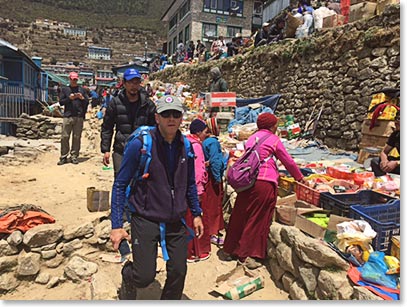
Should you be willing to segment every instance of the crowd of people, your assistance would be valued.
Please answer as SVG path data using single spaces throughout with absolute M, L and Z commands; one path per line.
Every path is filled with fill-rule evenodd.
M 199 40 L 195 43 L 192 39 L 185 44 L 181 39 L 172 54 L 164 54 L 154 59 L 150 67 L 151 72 L 155 72 L 165 68 L 181 64 L 201 63 L 222 58 L 232 57 L 238 54 L 243 54 L 253 48 L 274 43 L 279 41 L 287 37 L 301 38 L 310 35 L 315 31 L 314 10 L 323 6 L 340 14 L 340 7 L 337 1 L 332 0 L 324 1 L 317 1 L 313 6 L 309 0 L 299 0 L 296 6 L 289 6 L 273 19 L 264 22 L 260 28 L 255 31 L 248 37 L 243 37 L 241 33 L 237 32 L 234 36 L 226 37 L 220 35 L 206 42 Z M 293 36 L 289 36 L 287 29 L 289 25 L 288 14 L 298 19 L 298 27 L 294 31 Z
M 212 244 L 217 245 L 222 252 L 217 256 L 226 261 L 233 261 L 249 269 L 255 269 L 263 265 L 266 258 L 267 238 L 277 200 L 279 173 L 276 158 L 280 161 L 296 181 L 304 183 L 304 176 L 285 148 L 277 134 L 278 118 L 270 112 L 260 113 L 257 118 L 257 131 L 245 141 L 245 151 L 256 146 L 261 161 L 254 186 L 238 193 L 229 221 L 225 224 L 223 208 L 224 184 L 228 162 L 219 140 L 220 129 L 215 116 L 204 118 L 197 116 L 189 123 L 189 133 L 185 136 L 180 129 L 186 106 L 173 90 L 163 91 L 160 96 L 154 90 L 149 94 L 139 72 L 132 68 L 125 71 L 122 81 L 122 89 L 112 97 L 107 104 L 101 127 L 101 141 L 102 163 L 108 167 L 112 161 L 114 172 L 111 203 L 111 239 L 114 249 L 118 250 L 123 240 L 131 243 L 132 259 L 125 262 L 122 269 L 122 282 L 118 298 L 126 300 L 137 298 L 137 288 L 145 288 L 154 281 L 156 273 L 156 260 L 160 245 L 166 261 L 167 278 L 160 298 L 165 300 L 181 299 L 189 263 L 204 261 L 212 256 Z M 61 89 L 60 104 L 65 107 L 61 143 L 61 155 L 58 164 L 79 163 L 80 141 L 86 111 L 91 98 L 85 89 L 78 85 L 78 74 L 70 73 L 70 85 Z M 400 152 L 399 112 L 396 119 L 397 129 L 390 137 L 379 158 L 372 160 L 372 170 L 378 175 L 389 172 L 400 173 L 400 159 L 391 158 L 390 152 L 395 148 Z M 213 67 L 209 74 L 208 92 L 227 91 L 228 87 L 218 67 Z M 146 139 L 141 135 L 128 143 L 129 136 L 141 126 L 150 126 L 148 133 L 151 139 L 149 146 L 145 146 Z M 148 155 L 151 159 L 145 176 L 134 176 L 146 167 L 142 155 Z M 130 235 L 123 227 L 125 220 L 130 223 Z M 72 145 L 70 149 L 69 140 L 72 133 Z

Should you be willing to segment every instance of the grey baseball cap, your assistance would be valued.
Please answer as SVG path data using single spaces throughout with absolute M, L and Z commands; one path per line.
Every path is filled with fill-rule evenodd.
M 182 112 L 184 111 L 182 102 L 178 97 L 171 95 L 162 96 L 162 97 L 156 101 L 156 112 L 160 114 L 161 113 L 168 110 L 174 110 Z

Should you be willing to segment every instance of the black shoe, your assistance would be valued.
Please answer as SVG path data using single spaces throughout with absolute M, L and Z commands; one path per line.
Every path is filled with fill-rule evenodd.
M 77 158 L 76 157 L 72 157 L 71 162 L 73 164 L 78 164 L 79 162 Z
M 62 165 L 68 163 L 67 158 L 63 158 L 59 160 L 57 164 L 58 165 Z
M 122 270 L 122 281 L 118 296 L 119 300 L 136 300 L 137 293 L 137 289 L 134 284 L 130 283 L 131 282 L 126 281 L 123 275 L 123 271 L 127 266 L 132 265 L 132 262 L 128 261 L 124 266 Z

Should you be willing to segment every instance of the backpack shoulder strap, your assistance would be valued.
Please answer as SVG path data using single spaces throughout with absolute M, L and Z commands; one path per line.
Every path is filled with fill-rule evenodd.
M 195 157 L 191 150 L 191 141 L 184 135 L 183 134 L 184 141 L 184 145 L 186 153 L 186 156 L 190 158 L 194 158 Z

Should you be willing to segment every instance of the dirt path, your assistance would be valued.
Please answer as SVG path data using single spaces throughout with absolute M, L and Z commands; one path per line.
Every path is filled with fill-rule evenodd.
M 91 220 L 104 213 L 91 213 L 87 210 L 86 193 L 87 187 L 93 186 L 100 189 L 111 190 L 113 178 L 113 170 L 102 170 L 101 157 L 98 148 L 99 141 L 97 135 L 92 142 L 83 136 L 82 152 L 79 165 L 68 164 L 61 166 L 57 166 L 59 155 L 59 141 L 54 141 L 55 148 L 38 156 L 36 160 L 18 166 L 4 165 L 0 166 L 0 185 L 2 189 L 0 196 L 0 207 L 7 205 L 33 204 L 40 207 L 56 218 L 57 223 L 64 225 L 74 225 Z M 212 290 L 216 277 L 230 271 L 237 263 L 221 261 L 217 255 L 218 248 L 212 245 L 212 255 L 207 261 L 189 264 L 183 299 L 198 300 L 224 300 L 221 296 L 214 294 Z M 89 288 L 85 283 L 75 284 L 67 280 L 67 281 L 49 290 L 45 286 L 33 282 L 23 281 L 15 292 L 0 295 L 0 300 L 88 300 L 92 298 Z M 288 300 L 288 294 L 277 288 L 269 277 L 270 275 L 266 268 L 260 268 L 259 272 L 266 278 L 265 288 L 257 291 L 243 300 Z M 92 254 L 88 257 L 99 265 L 99 270 L 105 273 L 118 288 L 121 281 L 120 273 L 121 264 L 102 262 L 99 258 L 100 254 Z M 157 274 L 156 282 L 139 292 L 140 299 L 146 299 L 150 300 L 159 299 L 160 292 L 165 280 L 165 270 Z M 52 270 L 51 275 L 63 275 L 62 267 Z

